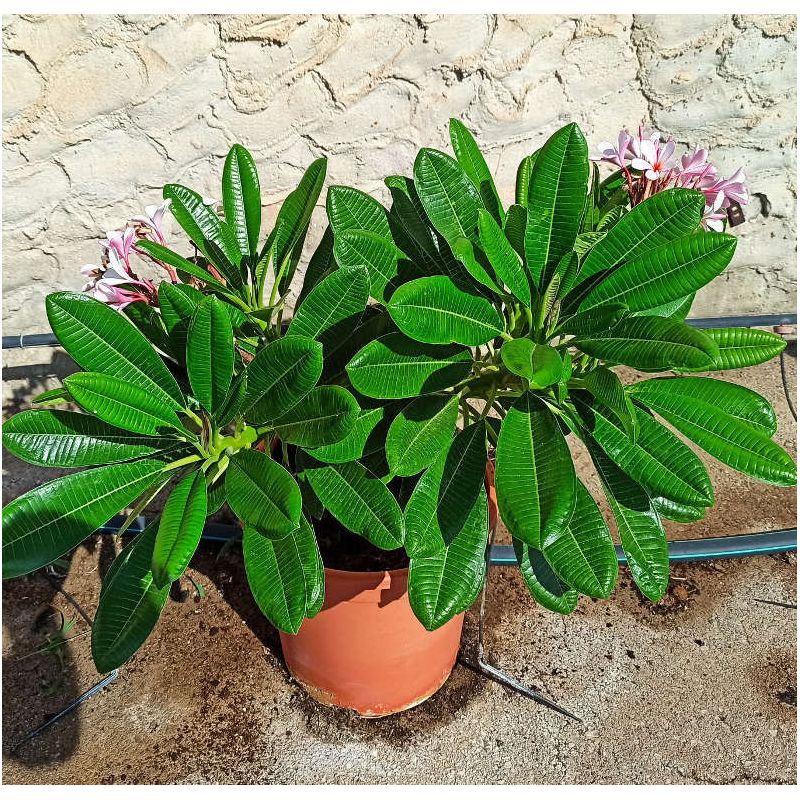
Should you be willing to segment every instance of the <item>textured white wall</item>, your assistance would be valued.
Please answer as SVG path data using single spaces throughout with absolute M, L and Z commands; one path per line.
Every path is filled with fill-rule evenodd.
M 97 239 L 148 203 L 159 201 L 162 183 L 178 180 L 216 197 L 225 153 L 232 142 L 243 142 L 257 157 L 269 220 L 314 157 L 329 156 L 329 183 L 349 183 L 386 199 L 382 178 L 391 173 L 408 174 L 419 146 L 447 147 L 447 118 L 457 116 L 475 131 L 506 199 L 512 196 L 516 164 L 559 126 L 577 119 L 592 145 L 614 136 L 622 125 L 653 124 L 686 146 L 707 145 L 722 171 L 745 165 L 754 199 L 747 211 L 748 223 L 736 229 L 740 242 L 733 267 L 699 296 L 694 315 L 795 310 L 795 175 L 796 131 L 795 18 L 786 16 L 626 16 L 622 17 L 510 16 L 91 16 L 5 17 L 3 36 L 3 317 L 5 334 L 46 330 L 43 299 L 50 290 L 80 287 L 79 267 L 99 256 Z M 316 244 L 325 218 L 322 206 L 316 213 L 309 244 Z

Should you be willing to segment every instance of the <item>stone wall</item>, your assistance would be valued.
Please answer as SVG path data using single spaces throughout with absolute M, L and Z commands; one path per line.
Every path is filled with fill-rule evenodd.
M 475 131 L 506 199 L 512 196 L 516 164 L 560 125 L 577 119 L 592 145 L 642 121 L 674 136 L 681 145 L 706 144 L 723 172 L 744 164 L 753 196 L 732 268 L 697 298 L 694 315 L 787 311 L 795 310 L 795 179 L 796 131 L 795 18 L 786 16 L 526 16 L 279 16 L 6 16 L 3 34 L 3 318 L 5 334 L 46 330 L 43 297 L 54 289 L 80 287 L 79 267 L 99 256 L 98 238 L 149 203 L 158 202 L 162 183 L 178 180 L 216 197 L 226 150 L 239 140 L 257 156 L 269 220 L 314 157 L 329 157 L 329 183 L 350 183 L 386 199 L 382 176 L 393 173 L 408 174 L 419 146 L 447 147 L 447 118 L 457 116 Z M 324 208 L 315 214 L 310 245 L 321 235 Z

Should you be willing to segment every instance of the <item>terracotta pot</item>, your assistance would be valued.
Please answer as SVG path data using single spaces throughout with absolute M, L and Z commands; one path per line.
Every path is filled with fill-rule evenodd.
M 305 620 L 296 635 L 280 633 L 284 656 L 290 672 L 312 697 L 323 704 L 349 708 L 366 717 L 384 716 L 413 707 L 434 694 L 447 681 L 458 654 L 464 615 L 460 614 L 435 631 L 428 632 L 412 613 L 407 591 L 408 569 L 377 572 L 353 572 L 325 568 L 326 592 L 323 608 L 314 618 Z M 493 464 L 486 465 L 491 527 L 496 524 L 497 514 Z

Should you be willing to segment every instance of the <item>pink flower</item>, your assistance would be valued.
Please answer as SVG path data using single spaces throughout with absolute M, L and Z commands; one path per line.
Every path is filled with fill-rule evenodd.
M 166 243 L 162 228 L 163 219 L 171 204 L 171 199 L 167 199 L 160 205 L 147 205 L 143 215 L 134 216 L 131 221 L 137 224 L 137 234 L 143 237 L 162 244 Z
M 697 148 L 694 153 L 690 155 L 686 154 L 681 157 L 680 176 L 686 182 L 690 179 L 704 178 L 716 175 L 716 170 L 713 165 L 707 162 L 707 151 L 702 148 Z
M 125 271 L 130 273 L 130 254 L 134 244 L 136 232 L 135 228 L 129 226 L 123 231 L 113 231 L 107 232 L 106 238 L 101 244 L 106 248 L 109 261 L 113 266 L 122 266 Z
M 601 156 L 592 156 L 592 160 L 603 161 L 613 164 L 624 169 L 626 166 L 626 159 L 632 139 L 630 135 L 627 131 L 623 130 L 619 133 L 617 146 L 610 142 L 601 142 L 598 146 Z
M 674 164 L 675 143 L 671 138 L 665 143 L 651 139 L 640 140 L 638 144 L 639 153 L 631 162 L 631 166 L 635 169 L 642 171 L 648 180 L 655 181 L 668 176 Z
M 713 198 L 716 199 L 718 193 L 723 194 L 723 202 L 722 207 L 727 208 L 733 203 L 744 205 L 748 204 L 749 196 L 745 184 L 745 175 L 743 169 L 739 168 L 731 177 L 725 179 L 721 179 L 701 185 L 701 190 L 706 197 L 707 201 Z
M 121 287 L 118 281 L 103 278 L 97 282 L 92 293 L 95 299 L 107 304 L 119 311 L 121 311 L 129 304 L 139 301 L 149 302 L 149 297 L 141 292 L 129 290 Z
M 727 215 L 722 209 L 724 198 L 723 192 L 719 192 L 713 200 L 709 203 L 707 202 L 701 221 L 704 228 L 720 232 L 724 231 L 724 224 L 727 219 Z

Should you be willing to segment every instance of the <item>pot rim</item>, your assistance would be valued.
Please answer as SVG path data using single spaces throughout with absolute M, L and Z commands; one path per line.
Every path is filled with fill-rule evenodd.
M 343 570 L 324 566 L 325 574 L 329 573 L 333 576 L 346 580 L 355 580 L 364 576 L 388 576 L 392 578 L 401 577 L 409 572 L 409 566 L 390 570 Z

